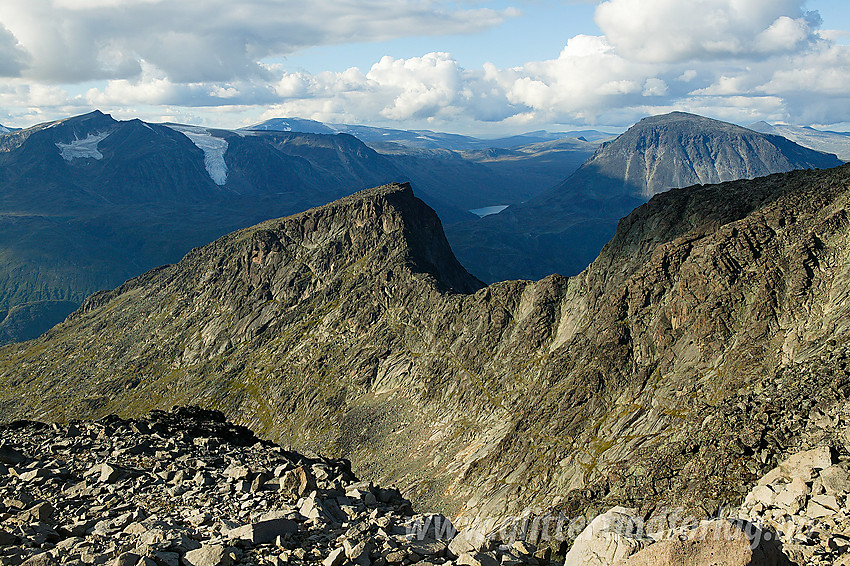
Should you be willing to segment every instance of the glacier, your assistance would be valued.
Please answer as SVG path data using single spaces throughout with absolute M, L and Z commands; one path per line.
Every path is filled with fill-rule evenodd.
M 220 186 L 225 185 L 227 177 L 228 169 L 224 157 L 226 151 L 228 147 L 227 141 L 221 138 L 215 137 L 204 128 L 200 127 L 168 124 L 169 127 L 185 135 L 199 148 L 204 152 L 204 161 L 205 167 L 213 182 Z
M 85 139 L 76 139 L 68 144 L 59 142 L 55 143 L 56 147 L 58 148 L 63 159 L 67 161 L 71 161 L 75 159 L 88 158 L 99 160 L 103 158 L 102 154 L 98 149 L 98 144 L 109 136 L 111 132 L 106 132 L 102 133 L 95 133 L 89 134 Z

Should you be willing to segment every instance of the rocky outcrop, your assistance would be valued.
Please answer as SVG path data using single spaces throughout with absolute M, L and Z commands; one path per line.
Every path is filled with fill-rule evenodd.
M 680 506 L 702 517 L 712 517 L 720 506 L 738 506 L 752 484 L 792 453 L 828 445 L 839 455 L 850 454 L 844 431 L 848 425 L 850 272 L 845 258 L 850 232 L 846 214 L 850 169 L 844 167 L 671 191 L 657 196 L 621 222 L 617 234 L 596 261 L 578 277 L 502 283 L 486 287 L 462 270 L 446 243 L 436 216 L 402 184 L 366 191 L 326 206 L 231 234 L 113 292 L 94 297 L 84 310 L 39 340 L 0 350 L 0 401 L 3 418 L 71 419 L 84 415 L 137 415 L 176 403 L 204 404 L 286 446 L 351 458 L 360 477 L 397 485 L 416 503 L 466 521 L 500 521 L 507 517 L 591 517 L 616 505 L 638 509 L 640 516 L 660 514 L 666 506 Z
M 738 518 L 717 518 L 689 521 L 674 528 L 660 531 L 648 530 L 643 518 L 633 510 L 615 508 L 594 519 L 576 539 L 566 557 L 564 566 L 715 566 L 791 566 L 792 562 L 784 552 L 773 531 L 764 530 L 757 525 Z
M 670 509 L 649 519 L 634 509 L 616 507 L 598 516 L 574 539 L 565 538 L 572 546 L 566 555 L 565 566 L 584 564 L 602 566 L 690 566 L 723 564 L 748 566 L 759 565 L 798 565 L 815 566 L 850 563 L 850 466 L 847 455 L 838 458 L 835 450 L 823 445 L 815 448 L 792 454 L 758 480 L 746 495 L 740 508 L 719 509 L 714 517 L 694 517 L 681 514 L 681 509 Z
M 590 523 L 574 540 L 569 551 L 566 555 L 564 566 L 610 566 L 622 563 L 648 545 L 655 541 L 640 529 L 635 521 L 637 510 L 616 507 L 592 519 Z

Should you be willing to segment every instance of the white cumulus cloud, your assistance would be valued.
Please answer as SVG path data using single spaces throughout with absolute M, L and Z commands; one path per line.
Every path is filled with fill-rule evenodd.
M 0 20 L 31 56 L 31 64 L 26 71 L 27 76 L 46 82 L 69 83 L 100 79 L 129 79 L 141 74 L 143 62 L 154 65 L 175 82 L 223 81 L 263 75 L 262 58 L 290 54 L 307 47 L 352 42 L 375 42 L 399 37 L 467 33 L 489 28 L 516 14 L 516 10 L 463 9 L 446 0 L 371 0 L 367 2 L 341 2 L 334 0 L 312 0 L 306 4 L 298 0 L 177 0 L 0 0 Z M 0 32 L 0 53 L 4 53 L 6 41 Z M 0 73 L 17 74 L 21 69 L 5 70 L 0 65 Z
M 19 76 L 29 63 L 30 57 L 29 53 L 21 46 L 17 38 L 0 21 L 0 76 L 15 77 Z
M 814 29 L 821 23 L 818 15 L 803 11 L 804 0 L 607 0 L 599 5 L 595 14 L 596 22 L 611 43 L 626 57 L 649 62 L 667 62 L 749 56 L 792 52 L 815 40 Z
M 841 43 L 847 32 L 821 29 L 820 15 L 806 11 L 805 0 L 604 0 L 596 6 L 595 18 L 602 34 L 569 37 L 560 53 L 511 67 L 490 63 L 472 69 L 447 52 L 433 51 L 410 57 L 386 56 L 340 72 L 310 72 L 289 68 L 274 57 L 311 46 L 425 35 L 473 33 L 520 14 L 514 9 L 494 9 L 488 0 L 371 0 L 365 3 L 316 0 L 307 5 L 291 0 L 0 0 L 0 75 L 11 77 L 0 81 L 0 116 L 9 115 L 20 123 L 44 116 L 57 117 L 97 107 L 120 116 L 213 124 L 226 117 L 229 125 L 243 125 L 271 117 L 301 117 L 332 122 L 363 123 L 409 128 L 426 127 L 451 131 L 589 124 L 627 125 L 644 116 L 679 109 L 743 123 L 758 120 L 829 124 L 850 120 L 850 47 Z

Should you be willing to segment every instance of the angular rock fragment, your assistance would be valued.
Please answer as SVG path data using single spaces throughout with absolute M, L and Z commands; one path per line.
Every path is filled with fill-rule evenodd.
M 17 517 L 20 521 L 27 522 L 35 521 L 42 522 L 48 521 L 54 512 L 54 508 L 50 502 L 44 501 L 36 504 L 22 512 L 18 513 Z
M 230 566 L 235 563 L 236 557 L 235 552 L 230 548 L 217 544 L 203 546 L 198 549 L 190 551 L 183 556 L 182 561 L 185 566 Z
M 280 490 L 286 494 L 296 499 L 302 497 L 307 492 L 309 485 L 309 479 L 306 471 L 302 465 L 293 470 L 287 471 L 281 479 Z
M 726 566 L 785 566 L 790 564 L 771 537 L 770 533 L 764 532 L 751 523 L 716 520 L 702 522 L 697 528 L 686 531 L 674 538 L 654 543 L 625 560 L 622 566 L 656 566 L 662 564 L 688 566 L 715 566 L 720 563 Z
M 275 541 L 276 537 L 289 533 L 293 533 L 298 531 L 298 526 L 296 522 L 284 518 L 261 521 L 245 525 L 231 530 L 227 534 L 228 538 L 242 540 L 256 544 L 270 543 Z
M 598 516 L 578 535 L 565 559 L 565 566 L 608 566 L 628 558 L 653 542 L 641 532 L 636 523 L 637 510 L 619 507 L 615 507 L 604 514 Z
M 477 553 L 465 553 L 458 557 L 455 563 L 459 566 L 499 566 L 499 564 L 495 557 L 487 553 L 479 552 Z
M 9 446 L 4 445 L 0 445 L 0 463 L 7 465 L 16 466 L 25 462 L 27 459 L 25 455 L 19 451 Z
M 330 552 L 326 558 L 322 562 L 323 566 L 341 566 L 344 562 L 346 558 L 345 552 L 343 548 L 338 548 Z

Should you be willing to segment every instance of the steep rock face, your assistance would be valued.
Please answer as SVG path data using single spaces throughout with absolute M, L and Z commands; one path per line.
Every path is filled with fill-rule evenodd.
M 3 417 L 67 418 L 110 413 L 139 414 L 151 408 L 187 402 L 211 406 L 285 444 L 350 457 L 363 475 L 399 484 L 414 500 L 469 517 L 492 518 L 552 507 L 570 515 L 626 504 L 649 514 L 669 504 L 683 505 L 709 515 L 722 505 L 738 505 L 750 485 L 788 452 L 828 443 L 846 455 L 848 426 L 850 285 L 849 167 L 825 171 L 807 171 L 663 193 L 625 218 L 599 258 L 578 277 L 500 283 L 484 288 L 455 261 L 434 214 L 403 185 L 363 192 L 321 208 L 228 235 L 170 265 L 88 300 L 79 312 L 40 339 L 0 350 L 0 413 Z
M 522 204 L 510 207 L 500 214 L 451 226 L 449 236 L 461 261 L 475 274 L 488 282 L 516 278 L 536 279 L 554 273 L 573 275 L 584 270 L 614 233 L 617 221 L 655 194 L 674 188 L 742 179 L 799 169 L 836 167 L 842 163 L 834 156 L 805 148 L 778 136 L 758 133 L 735 125 L 681 112 L 645 118 L 614 140 L 603 144 L 588 161 L 557 187 Z

